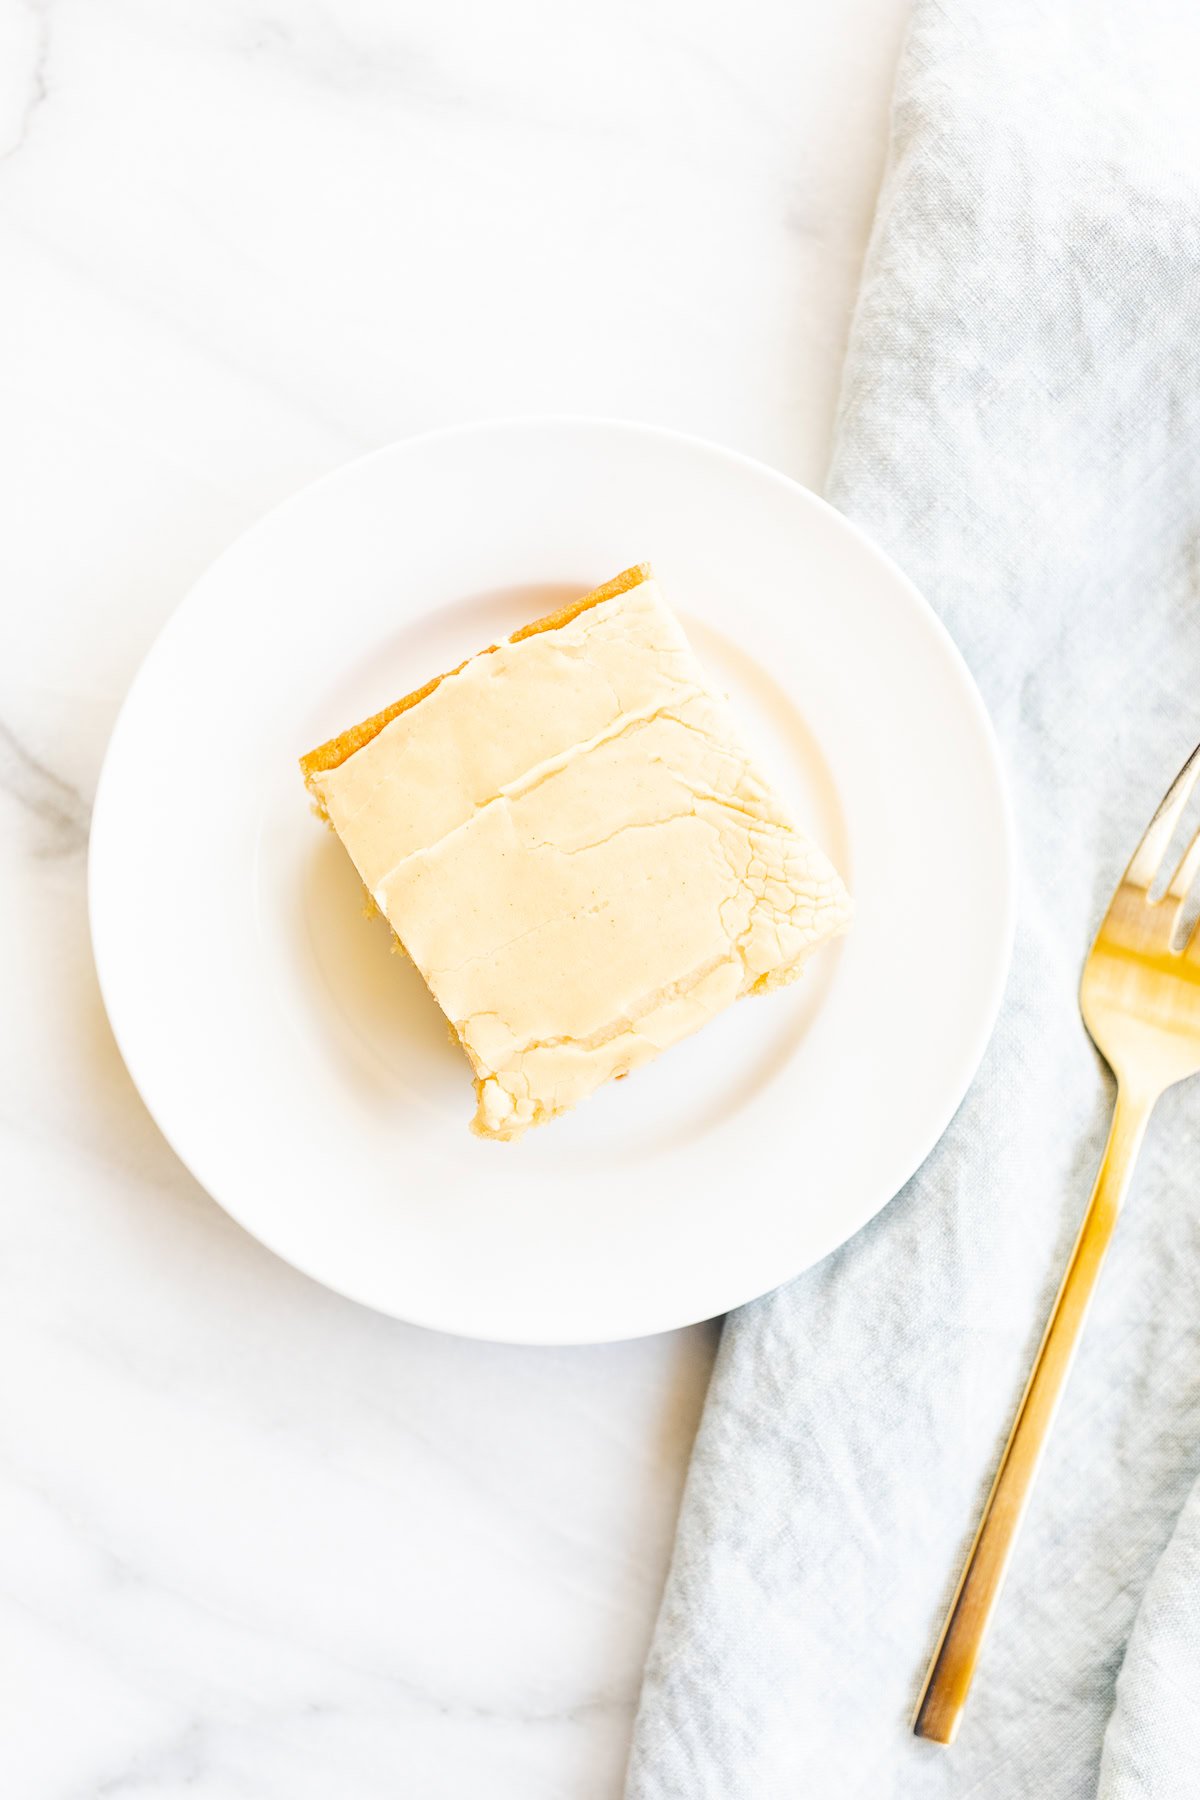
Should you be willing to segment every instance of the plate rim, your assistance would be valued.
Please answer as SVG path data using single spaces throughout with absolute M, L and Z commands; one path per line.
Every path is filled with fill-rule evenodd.
M 339 464 L 287 494 L 253 518 L 195 576 L 169 612 L 143 654 L 118 709 L 104 751 L 89 827 L 87 870 L 87 912 L 93 960 L 109 1027 L 138 1096 L 170 1149 L 206 1193 L 241 1230 L 308 1280 L 385 1317 L 463 1339 L 536 1348 L 623 1342 L 692 1326 L 751 1303 L 814 1268 L 878 1217 L 924 1164 L 948 1129 L 976 1077 L 997 1023 L 1011 969 L 1017 921 L 1018 843 L 1004 754 L 996 728 L 966 659 L 939 614 L 897 562 L 852 519 L 793 476 L 733 446 L 672 427 L 617 416 L 580 413 L 532 413 L 452 423 L 397 438 Z M 656 1323 L 641 1322 L 597 1337 L 592 1331 L 573 1336 L 560 1332 L 474 1330 L 407 1306 L 402 1314 L 316 1270 L 304 1256 L 278 1246 L 274 1232 L 252 1227 L 200 1174 L 195 1148 L 187 1155 L 149 1100 L 139 1072 L 145 1054 L 131 1049 L 121 1018 L 120 977 L 107 959 L 99 916 L 106 830 L 123 733 L 156 658 L 205 584 L 261 529 L 276 525 L 322 490 L 353 480 L 366 468 L 402 449 L 411 454 L 447 440 L 557 431 L 630 433 L 730 462 L 815 506 L 838 534 L 875 562 L 905 593 L 951 665 L 986 756 L 997 800 L 1004 884 L 998 899 L 999 925 L 993 941 L 987 1004 L 981 1007 L 954 1084 L 948 1082 L 938 1124 L 893 1189 L 853 1226 L 800 1266 L 758 1292 L 731 1299 L 725 1306 Z

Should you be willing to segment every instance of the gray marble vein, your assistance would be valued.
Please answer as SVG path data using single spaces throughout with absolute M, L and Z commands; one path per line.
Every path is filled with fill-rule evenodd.
M 78 855 L 86 848 L 91 807 L 76 788 L 33 754 L 4 721 L 0 720 L 0 789 L 36 820 L 41 828 L 38 855 L 50 858 Z
M 21 0 L 31 26 L 31 54 L 24 80 L 24 92 L 9 142 L 0 152 L 0 164 L 14 158 L 26 145 L 36 115 L 49 96 L 50 20 L 49 0 Z

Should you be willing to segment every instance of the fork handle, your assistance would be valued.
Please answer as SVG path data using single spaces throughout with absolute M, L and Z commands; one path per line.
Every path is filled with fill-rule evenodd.
M 980 1524 L 931 1662 L 913 1724 L 916 1736 L 949 1745 L 956 1735 L 980 1651 L 1086 1319 L 1088 1308 L 1156 1097 L 1120 1087 L 1101 1168 L 981 1518 Z

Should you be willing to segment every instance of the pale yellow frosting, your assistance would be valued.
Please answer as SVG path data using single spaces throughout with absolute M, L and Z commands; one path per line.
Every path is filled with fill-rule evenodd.
M 570 1107 L 607 1079 L 630 1072 L 748 991 L 791 981 L 813 949 L 847 927 L 851 902 L 826 856 L 799 832 L 740 744 L 726 702 L 713 690 L 653 578 L 572 618 L 570 622 L 475 657 L 341 764 L 313 778 L 327 813 L 367 885 L 457 1030 L 477 1075 L 477 1131 L 508 1139 Z

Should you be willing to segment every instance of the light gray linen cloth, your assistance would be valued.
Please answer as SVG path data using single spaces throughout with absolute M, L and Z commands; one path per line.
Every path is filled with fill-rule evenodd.
M 1122 865 L 1200 730 L 1200 162 L 1194 122 L 1200 27 L 1185 5 L 920 0 L 897 81 L 892 147 L 849 351 L 829 494 L 914 576 L 966 654 L 999 730 L 1011 784 L 1022 859 L 1015 963 L 997 1031 L 967 1100 L 923 1170 L 872 1224 L 818 1268 L 728 1319 L 690 1474 L 672 1569 L 646 1674 L 628 1781 L 628 1800 L 983 1800 L 1200 1799 L 1200 1326 L 1200 1084 L 1176 1089 L 1161 1106 L 1110 1256 L 956 1746 L 944 1750 L 911 1737 L 909 1714 L 1101 1155 L 1113 1093 L 1076 1008 L 1081 960 Z M 795 1204 L 804 1206 L 803 1143 L 796 1143 Z M 863 1093 L 860 1130 L 872 1130 L 871 1094 Z

